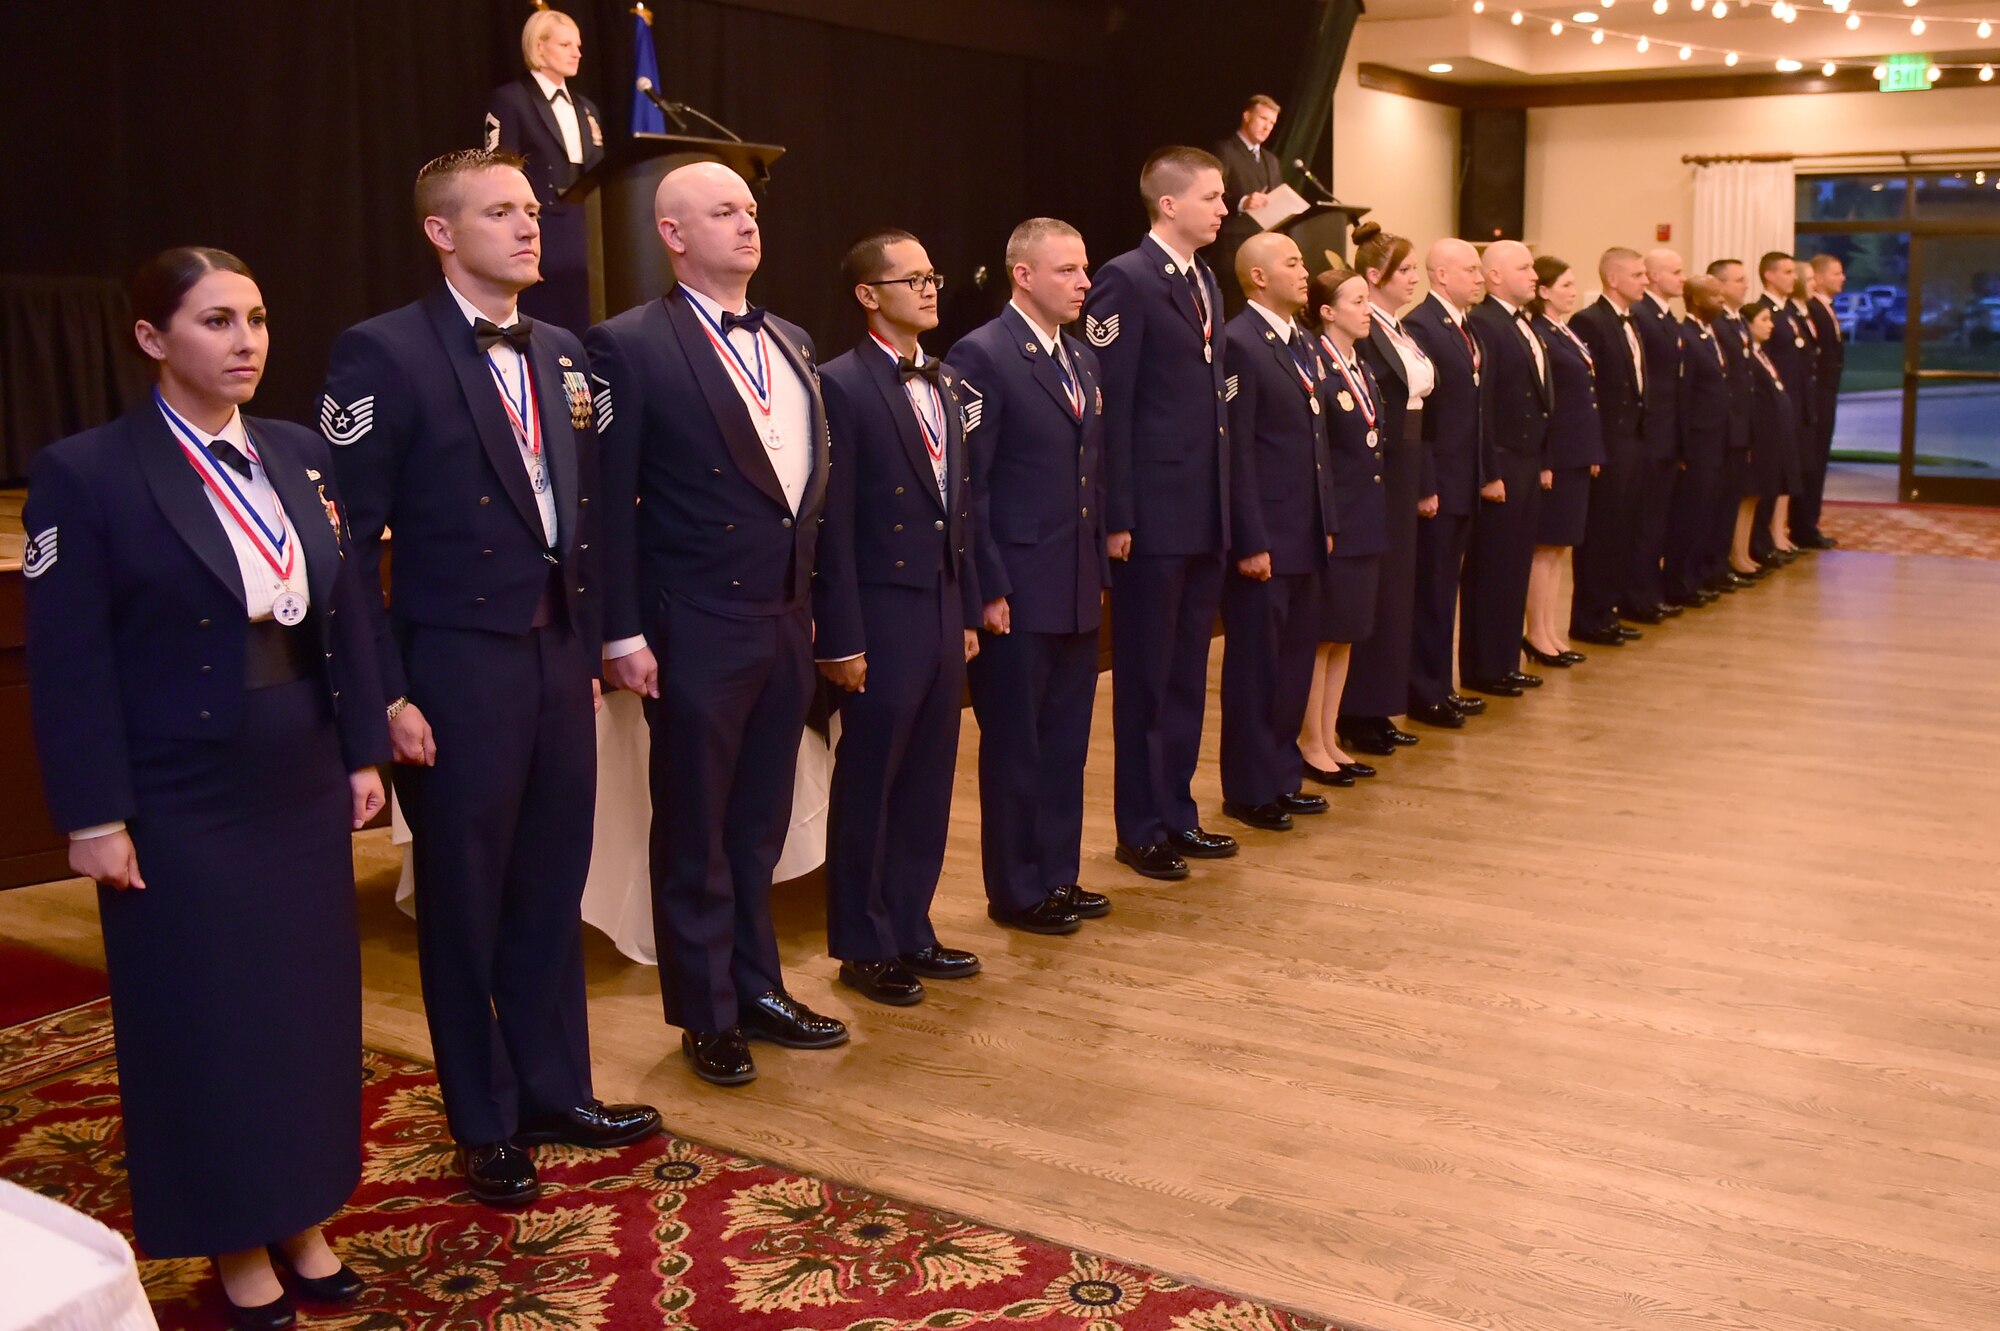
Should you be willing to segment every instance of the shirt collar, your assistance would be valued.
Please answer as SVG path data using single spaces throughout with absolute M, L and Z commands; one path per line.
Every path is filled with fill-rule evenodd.
M 220 441 L 227 442 L 242 450 L 246 450 L 248 440 L 240 409 L 234 409 L 221 430 L 211 435 L 184 418 L 180 418 L 198 441 L 205 444 Z
M 1009 305 L 1023 320 L 1040 343 L 1045 353 L 1052 356 L 1056 354 L 1058 339 L 1047 334 L 1033 317 L 1028 314 L 1019 304 L 1017 300 L 1010 299 Z
M 1437 291 L 1433 290 L 1429 294 L 1427 298 L 1435 301 L 1445 313 L 1446 317 L 1455 325 L 1462 323 L 1463 317 L 1457 309 Z
M 1497 306 L 1506 311 L 1510 318 L 1518 319 L 1522 308 L 1514 305 L 1496 295 L 1489 293 L 1488 299 L 1492 300 Z
M 901 354 L 895 348 L 876 336 L 870 329 L 869 341 L 874 345 L 894 363 L 900 366 Z M 920 368 L 928 360 L 920 344 L 916 347 L 912 363 Z
M 1291 322 L 1256 301 L 1247 301 L 1248 307 L 1261 315 L 1274 331 L 1289 342 L 1294 326 Z
M 1662 312 L 1671 313 L 1668 304 L 1656 291 L 1649 289 L 1643 294 L 1643 298 L 1648 300 L 1657 305 Z
M 1396 315 L 1371 299 L 1370 303 L 1372 311 L 1392 327 L 1400 331 L 1400 320 Z
M 1150 237 L 1177 265 L 1180 271 L 1185 272 L 1196 271 L 1193 256 L 1183 256 L 1162 238 L 1158 230 L 1148 232 Z
M 1237 134 L 1239 141 L 1252 153 L 1253 157 L 1261 159 L 1261 144 L 1252 143 L 1238 129 Z
M 534 70 L 530 73 L 540 89 L 544 101 L 552 101 L 556 92 L 560 90 L 566 90 L 566 82 L 551 79 L 542 70 Z
M 469 325 L 488 317 L 474 306 L 447 278 L 445 285 Z M 511 327 L 519 321 L 518 307 L 516 305 L 503 321 L 499 321 L 497 326 L 504 328 Z
M 696 289 L 684 283 L 679 283 L 680 289 L 695 301 L 711 322 L 719 326 L 724 307 L 717 301 Z M 748 313 L 749 305 L 747 299 L 734 308 L 725 312 L 739 315 Z

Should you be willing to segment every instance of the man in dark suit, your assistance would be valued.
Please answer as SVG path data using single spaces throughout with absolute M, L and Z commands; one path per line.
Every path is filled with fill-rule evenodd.
M 1795 544 L 1806 549 L 1831 549 L 1838 543 L 1819 530 L 1827 468 L 1834 433 L 1845 354 L 1844 334 L 1831 302 L 1844 291 L 1847 276 L 1841 258 L 1820 252 L 1810 259 L 1811 293 L 1806 304 L 1817 354 L 1814 370 L 1815 398 L 1815 431 L 1802 450 L 1804 492 L 1793 499 L 1789 514 L 1789 529 Z
M 844 983 L 878 1002 L 908 1006 L 924 997 L 922 979 L 957 979 L 979 971 L 976 955 L 940 945 L 929 919 L 949 827 L 966 663 L 978 650 L 981 603 L 969 548 L 970 508 L 961 393 L 953 369 L 923 352 L 919 338 L 936 326 L 940 279 L 920 241 L 904 230 L 882 230 L 857 240 L 843 260 L 841 277 L 866 315 L 867 331 L 857 348 L 825 365 L 820 376 L 833 452 L 814 583 L 815 652 L 820 672 L 845 692 L 830 798 L 827 858 L 829 947 Z
M 1643 299 L 1646 281 L 1643 258 L 1634 250 L 1614 246 L 1599 261 L 1601 298 L 1572 317 L 1571 326 L 1587 345 L 1593 358 L 1606 461 L 1591 483 L 1584 541 L 1573 555 L 1575 582 L 1570 625 L 1571 637 L 1600 646 L 1620 646 L 1641 633 L 1619 623 L 1618 610 L 1634 555 L 1645 395 L 1649 386 L 1644 348 L 1635 324 L 1634 306 Z
M 1777 370 L 1794 410 L 1795 432 L 1802 460 L 1809 454 L 1818 426 L 1819 395 L 1816 373 L 1818 355 L 1815 336 L 1800 290 L 1804 281 L 1794 257 L 1782 252 L 1768 252 L 1760 258 L 1758 269 L 1762 293 L 1758 301 L 1773 310 L 1773 331 L 1763 350 Z M 1752 552 L 1762 564 L 1778 559 L 1788 562 L 1792 555 L 1777 551 L 1771 535 L 1773 514 L 1778 500 L 1767 498 L 1759 501 L 1752 530 Z M 1788 513 L 1792 498 L 1784 495 Z
M 583 174 L 599 165 L 605 154 L 604 128 L 597 107 L 571 85 L 580 64 L 582 48 L 579 28 L 569 16 L 554 9 L 537 9 L 523 26 L 522 47 L 528 74 L 494 89 L 484 123 L 484 147 L 519 155 L 541 208 L 543 255 L 540 283 L 521 294 L 522 312 L 539 321 L 556 324 L 581 337 L 591 318 L 585 209 L 560 197 Z
M 1719 594 L 1706 586 L 1714 578 L 1712 541 L 1717 495 L 1721 488 L 1735 411 L 1729 340 L 1735 333 L 1716 324 L 1724 312 L 1721 283 L 1705 274 L 1688 280 L 1683 291 L 1689 314 L 1683 326 L 1683 368 L 1680 410 L 1684 466 L 1677 484 L 1666 555 L 1666 589 L 1670 605 L 1691 606 L 1712 601 Z
M 1295 243 L 1287 236 L 1260 232 L 1238 249 L 1236 275 L 1250 303 L 1224 327 L 1230 373 L 1224 381 L 1231 436 L 1232 540 L 1222 602 L 1226 641 L 1221 686 L 1222 714 L 1221 772 L 1225 813 L 1250 826 L 1277 832 L 1291 829 L 1293 815 L 1326 812 L 1324 797 L 1300 793 L 1304 762 L 1297 742 L 1308 701 L 1319 638 L 1321 582 L 1337 527 L 1326 424 L 1317 386 L 1325 370 L 1315 341 L 1295 323 L 1308 300 L 1308 269 Z
M 1752 582 L 1731 566 L 1730 555 L 1741 500 L 1749 483 L 1750 451 L 1755 397 L 1754 364 L 1751 358 L 1752 339 L 1740 313 L 1749 291 L 1749 269 L 1739 260 L 1726 258 L 1710 262 L 1706 274 L 1716 280 L 1720 310 L 1709 325 L 1723 350 L 1729 378 L 1729 423 L 1722 476 L 1715 493 L 1709 535 L 1705 538 L 1707 589 L 1719 593 L 1734 593 Z
M 992 919 L 1037 934 L 1068 934 L 1111 909 L 1106 896 L 1079 887 L 1084 778 L 1095 692 L 1102 591 L 1110 582 L 1104 527 L 1102 457 L 1105 404 L 1097 358 L 1087 346 L 1060 330 L 1078 318 L 1090 286 L 1084 240 L 1074 228 L 1054 218 L 1032 218 L 1016 226 L 1005 247 L 1012 300 L 997 317 L 960 340 L 948 353 L 966 399 L 964 427 L 973 470 L 972 542 L 983 609 L 982 648 L 967 670 L 978 727 L 982 866 Z
M 395 545 L 390 613 L 370 598 L 396 761 L 396 786 L 412 828 L 422 990 L 447 1116 L 475 1196 L 494 1205 L 523 1205 L 539 1194 L 534 1165 L 520 1144 L 550 1141 L 609 1147 L 658 1131 L 658 1113 L 642 1106 L 603 1106 L 592 1097 L 579 908 L 591 855 L 596 771 L 593 701 L 601 628 L 590 504 L 596 485 L 594 414 L 584 350 L 570 333 L 517 316 L 516 297 L 536 280 L 536 200 L 514 156 L 471 149 L 434 160 L 418 174 L 415 204 L 445 280 L 429 297 L 346 330 L 334 345 L 320 412 L 369 586 L 378 584 L 383 529 L 393 527 Z
M 1269 195 L 1282 181 L 1282 165 L 1274 153 L 1266 149 L 1281 109 L 1274 99 L 1262 93 L 1252 96 L 1242 108 L 1237 129 L 1214 145 L 1213 154 L 1222 163 L 1225 202 L 1230 210 L 1211 252 L 1211 262 L 1223 276 L 1225 315 L 1232 316 L 1241 310 L 1248 296 L 1235 282 L 1237 251 L 1248 238 L 1261 232 L 1261 227 L 1247 212 L 1263 206 Z
M 1634 622 L 1656 625 L 1683 612 L 1680 606 L 1668 604 L 1663 571 L 1670 520 L 1683 463 L 1679 409 L 1683 353 L 1680 322 L 1666 302 L 1682 295 L 1685 280 L 1683 260 L 1674 250 L 1654 249 L 1643 258 L 1647 289 L 1630 311 L 1644 351 L 1648 391 L 1643 399 L 1640 456 L 1634 476 L 1636 521 L 1631 562 L 1620 597 L 1619 618 Z M 1714 596 L 1697 590 L 1693 603 L 1704 604 Z
M 1155 151 L 1141 172 L 1141 190 L 1153 227 L 1141 244 L 1102 267 L 1084 309 L 1085 334 L 1102 361 L 1105 402 L 1105 522 L 1113 561 L 1115 788 L 1118 860 L 1146 877 L 1175 880 L 1188 873 L 1185 857 L 1218 858 L 1236 854 L 1234 839 L 1202 830 L 1191 789 L 1205 709 L 1211 632 L 1220 603 L 1224 551 L 1229 545 L 1228 443 L 1224 404 L 1219 283 L 1194 252 L 1212 241 L 1226 212 L 1220 163 L 1199 148 L 1171 147 Z
M 1519 696 L 1543 681 L 1519 669 L 1523 626 L 1543 477 L 1547 474 L 1546 439 L 1553 398 L 1547 348 L 1528 321 L 1537 286 L 1532 252 L 1518 241 L 1502 240 L 1489 244 L 1483 257 L 1487 296 L 1468 316 L 1486 353 L 1479 499 L 1464 565 L 1459 640 L 1459 670 L 1467 688 L 1496 696 Z
M 1452 647 L 1463 561 L 1479 496 L 1485 424 L 1481 388 L 1486 352 L 1466 317 L 1483 284 L 1479 254 L 1468 242 L 1447 238 L 1436 241 L 1426 257 L 1430 294 L 1402 320 L 1437 369 L 1438 383 L 1425 405 L 1423 428 L 1428 453 L 1422 494 L 1410 674 L 1409 717 L 1429 725 L 1456 729 L 1485 706 L 1460 697 L 1453 688 Z M 1366 736 L 1341 734 L 1369 751 Z
M 802 330 L 748 304 L 747 287 L 762 258 L 756 202 L 743 179 L 719 163 L 702 161 L 669 172 L 656 192 L 655 215 L 677 280 L 674 290 L 592 328 L 586 340 L 604 397 L 606 679 L 650 698 L 653 908 L 666 1020 L 684 1028 L 683 1050 L 700 1076 L 718 1085 L 739 1085 L 755 1077 L 748 1037 L 806 1050 L 845 1042 L 846 1026 L 798 1004 L 784 989 L 768 897 L 789 821 L 798 747 L 814 686 L 810 585 L 830 460 L 827 426 L 811 344 Z

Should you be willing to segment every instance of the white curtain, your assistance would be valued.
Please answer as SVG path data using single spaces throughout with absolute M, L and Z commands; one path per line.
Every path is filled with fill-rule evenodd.
M 1789 253 L 1794 246 L 1795 203 L 1794 168 L 1791 162 L 1740 161 L 1698 165 L 1695 172 L 1693 224 L 1689 272 L 1698 271 L 1717 259 L 1730 258 L 1741 260 L 1754 270 L 1760 255 L 1774 251 Z

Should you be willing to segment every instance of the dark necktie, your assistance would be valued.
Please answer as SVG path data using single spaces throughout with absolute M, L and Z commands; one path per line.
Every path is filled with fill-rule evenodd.
M 509 327 L 503 329 L 484 317 L 475 320 L 472 326 L 477 347 L 481 354 L 487 353 L 495 346 L 504 341 L 516 351 L 525 355 L 530 347 L 532 323 L 527 317 L 520 317 Z
M 723 311 L 719 322 L 724 336 L 737 328 L 745 328 L 754 334 L 762 331 L 766 313 L 764 309 L 752 306 L 741 315 Z
M 207 444 L 208 452 L 216 461 L 226 465 L 240 474 L 246 480 L 252 478 L 252 464 L 246 455 L 227 440 L 217 439 Z
M 912 379 L 921 377 L 934 387 L 939 383 L 943 363 L 931 358 L 920 365 L 909 358 L 899 358 L 896 364 L 900 382 L 906 383 Z
M 1288 341 L 1288 348 L 1294 361 L 1309 382 L 1317 382 L 1321 376 L 1316 357 L 1299 330 L 1294 329 Z
M 1191 266 L 1182 270 L 1191 289 L 1197 319 L 1206 325 L 1209 321 L 1208 305 L 1205 285 L 1196 268 Z

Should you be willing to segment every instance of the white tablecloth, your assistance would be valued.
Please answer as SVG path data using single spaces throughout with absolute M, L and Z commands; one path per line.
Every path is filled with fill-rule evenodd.
M 156 1331 L 157 1327 L 140 1282 L 134 1256 L 126 1242 L 108 1227 L 54 1201 L 0 1179 L 0 1331 Z
M 596 721 L 598 745 L 598 785 L 593 857 L 582 903 L 583 920 L 607 935 L 624 955 L 640 964 L 657 965 L 652 923 L 648 844 L 651 810 L 648 781 L 649 733 L 638 696 L 619 690 L 608 695 Z M 827 810 L 833 761 L 830 746 L 808 727 L 801 736 L 790 830 L 773 879 L 781 881 L 807 873 L 824 862 Z M 396 901 L 407 913 L 414 914 L 414 875 L 407 847 L 411 835 L 398 804 L 392 809 L 393 841 L 406 847 Z M 839 719 L 832 721 L 832 736 L 837 742 Z

